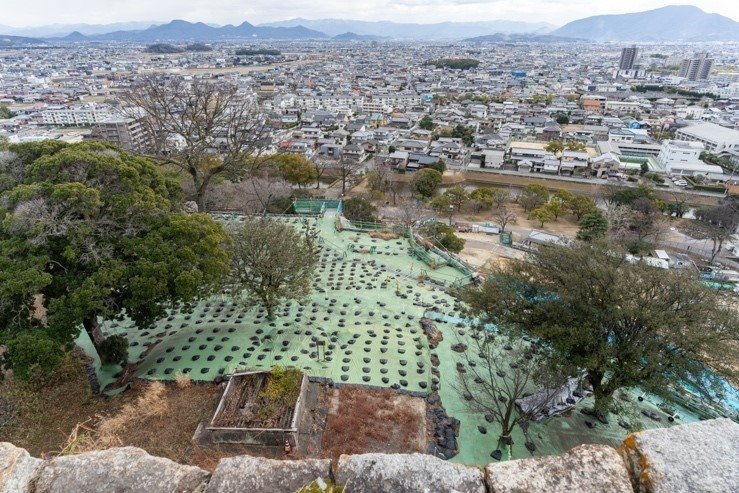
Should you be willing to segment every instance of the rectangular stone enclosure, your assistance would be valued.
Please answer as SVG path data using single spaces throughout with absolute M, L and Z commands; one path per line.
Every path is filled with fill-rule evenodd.
M 296 399 L 280 406 L 271 413 L 272 417 L 268 420 L 263 419 L 258 400 L 261 391 L 270 376 L 270 372 L 260 371 L 234 373 L 229 380 L 211 421 L 206 427 L 205 438 L 214 443 L 229 443 L 262 446 L 283 446 L 286 440 L 294 447 L 298 446 L 298 424 L 304 408 L 305 396 L 308 385 L 308 378 L 302 373 L 299 393 Z

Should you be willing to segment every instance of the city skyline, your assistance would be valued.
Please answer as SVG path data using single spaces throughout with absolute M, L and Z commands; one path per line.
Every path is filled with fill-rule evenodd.
M 31 0 L 26 9 L 11 9 L 5 12 L 2 25 L 20 28 L 59 24 L 105 24 L 121 22 L 142 22 L 163 23 L 175 19 L 220 24 L 239 24 L 245 21 L 256 24 L 280 21 L 296 18 L 316 19 L 335 18 L 369 21 L 388 21 L 421 23 L 485 21 L 500 20 L 527 22 L 545 22 L 560 26 L 577 19 L 595 15 L 618 14 L 641 11 L 677 4 L 695 6 L 707 12 L 720 14 L 733 19 L 739 19 L 739 4 L 715 0 L 697 0 L 689 2 L 678 2 L 667 0 L 626 0 L 617 4 L 579 0 L 568 2 L 560 0 L 524 0 L 515 2 L 507 0 L 359 0 L 350 4 L 333 0 L 318 0 L 307 5 L 303 2 L 290 0 L 277 4 L 263 0 L 255 0 L 244 6 L 235 0 L 212 0 L 206 4 L 199 0 L 162 0 L 155 3 L 139 0 L 130 0 L 113 3 L 88 0 L 70 0 L 62 4 L 49 0 Z

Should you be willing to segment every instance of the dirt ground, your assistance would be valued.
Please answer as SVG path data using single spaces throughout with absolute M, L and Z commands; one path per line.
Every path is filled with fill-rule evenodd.
M 520 205 L 510 202 L 505 204 L 506 209 L 516 215 L 516 222 L 509 225 L 514 229 L 524 228 L 523 229 L 546 231 L 552 233 L 574 237 L 578 230 L 577 219 L 572 214 L 567 214 L 559 217 L 557 221 L 546 223 L 542 226 L 537 220 L 528 220 L 528 214 Z M 476 214 L 466 212 L 455 216 L 453 221 L 459 221 L 475 223 L 486 223 L 484 222 L 496 223 L 495 218 L 495 209 L 487 211 L 482 211 Z
M 325 404 L 328 410 L 328 417 L 322 440 L 322 457 L 337 460 L 341 454 L 357 454 L 377 452 L 388 453 L 425 453 L 427 441 L 426 404 L 423 398 L 404 395 L 388 389 L 374 389 L 357 386 L 347 386 L 333 389 L 325 397 Z
M 510 260 L 523 258 L 524 252 L 500 244 L 500 236 L 492 234 L 490 235 L 482 233 L 464 233 L 460 232 L 456 234 L 466 241 L 464 249 L 458 255 L 462 259 L 478 269 L 482 269 L 501 266 Z
M 78 435 L 94 433 L 101 423 L 124 415 L 126 406 L 134 406 L 151 384 L 145 381 L 135 381 L 131 389 L 118 396 L 109 398 L 92 395 L 82 364 L 70 357 L 61 370 L 45 381 L 26 383 L 6 379 L 0 386 L 0 441 L 8 441 L 27 449 L 34 457 L 52 456 L 64 451 L 70 436 L 79 423 Z M 151 454 L 166 457 L 176 461 L 206 466 L 214 462 L 213 456 L 218 454 L 217 450 L 199 450 L 193 446 L 191 439 L 199 422 L 209 416 L 217 403 L 223 389 L 215 384 L 193 385 L 182 388 L 173 383 L 165 385 L 158 403 L 164 409 L 163 413 L 128 421 L 116 431 L 120 441 L 111 446 L 134 446 L 142 448 Z
M 200 423 L 210 418 L 224 389 L 216 384 L 188 384 L 166 383 L 158 393 L 152 391 L 154 383 L 141 380 L 135 381 L 129 390 L 118 396 L 109 398 L 92 395 L 82 364 L 70 357 L 62 369 L 46 380 L 28 383 L 6 378 L 0 385 L 0 441 L 8 441 L 26 449 L 35 457 L 46 457 L 116 446 L 133 446 L 141 448 L 152 454 L 213 471 L 220 458 L 237 455 L 260 455 L 281 459 L 287 458 L 282 451 L 230 444 L 222 446 L 201 446 L 191 440 Z M 322 411 L 325 419 L 311 421 L 317 424 L 314 433 L 319 441 L 313 456 L 336 459 L 343 453 L 392 452 L 400 453 L 425 452 L 427 440 L 426 409 L 425 399 L 400 394 L 391 390 L 349 386 L 338 388 L 323 386 L 311 408 Z M 107 441 L 96 442 L 106 428 L 109 432 Z

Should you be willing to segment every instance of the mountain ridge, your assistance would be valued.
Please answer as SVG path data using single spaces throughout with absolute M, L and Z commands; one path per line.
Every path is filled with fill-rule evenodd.
M 620 42 L 635 41 L 739 41 L 739 23 L 723 15 L 707 13 L 697 7 L 688 5 L 673 5 L 640 12 L 592 16 L 571 22 L 549 33 L 558 36 L 587 38 L 592 41 L 616 41 Z
M 449 22 L 422 24 L 418 23 L 402 23 L 391 21 L 366 21 L 346 19 L 313 19 L 295 18 L 288 20 L 259 24 L 268 27 L 286 27 L 300 25 L 325 33 L 330 36 L 337 36 L 347 32 L 363 35 L 389 37 L 397 39 L 461 39 L 498 32 L 514 33 L 519 32 L 536 32 L 542 34 L 550 31 L 557 26 L 541 22 L 533 23 L 501 20 L 491 21 L 463 22 Z
M 478 43 L 563 43 L 572 43 L 589 41 L 581 38 L 557 36 L 549 34 L 515 33 L 511 34 L 501 33 L 497 33 L 490 35 L 480 36 L 464 39 L 463 42 Z
M 674 5 L 640 12 L 591 16 L 573 21 L 559 28 L 547 23 L 498 20 L 469 22 L 445 22 L 428 24 L 387 21 L 365 21 L 345 19 L 308 19 L 298 18 L 255 25 L 245 21 L 238 25 L 229 24 L 222 26 L 176 19 L 166 23 L 133 22 L 108 24 L 57 24 L 28 28 L 13 28 L 0 25 L 0 32 L 7 39 L 12 36 L 37 40 L 78 42 L 93 41 L 122 41 L 147 43 L 171 41 L 177 42 L 198 41 L 281 39 L 291 40 L 304 39 L 371 40 L 387 39 L 412 40 L 460 40 L 476 42 L 563 42 L 575 39 L 599 42 L 722 41 L 739 41 L 739 23 L 723 15 L 707 13 L 697 7 L 688 5 Z M 28 33 L 57 33 L 52 35 L 28 36 Z M 126 29 L 137 25 L 140 29 Z
M 68 39 L 70 35 L 74 34 L 74 41 L 122 41 L 145 42 L 168 41 L 212 41 L 230 39 L 324 39 L 329 38 L 326 34 L 300 26 L 289 28 L 256 26 L 245 21 L 236 26 L 230 24 L 217 27 L 200 22 L 191 22 L 179 19 L 175 19 L 168 23 L 154 26 L 142 30 L 120 31 L 89 36 L 85 36 L 79 33 L 71 33 L 62 39 Z

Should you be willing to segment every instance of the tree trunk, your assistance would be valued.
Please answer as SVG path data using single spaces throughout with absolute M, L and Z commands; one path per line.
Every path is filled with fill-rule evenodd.
M 270 321 L 274 320 L 274 304 L 270 302 L 265 301 L 264 304 L 265 308 L 267 312 L 267 319 Z
M 199 212 L 206 212 L 206 204 L 205 199 L 211 176 L 207 176 L 200 180 L 195 180 L 194 183 L 196 190 L 196 202 L 198 206 Z
M 83 326 L 85 330 L 88 334 L 96 349 L 98 348 L 101 343 L 105 340 L 105 338 L 100 328 L 96 315 L 92 315 L 83 319 Z
M 594 410 L 597 416 L 607 416 L 610 411 L 613 391 L 607 388 L 603 383 L 603 375 L 595 372 L 588 372 L 588 379 L 592 386 L 595 400 L 594 405 Z
M 712 238 L 713 243 L 713 247 L 712 249 L 710 263 L 712 264 L 720 251 L 723 243 L 723 239 Z

